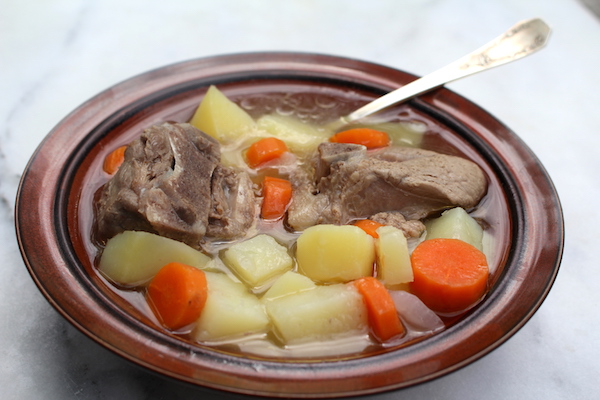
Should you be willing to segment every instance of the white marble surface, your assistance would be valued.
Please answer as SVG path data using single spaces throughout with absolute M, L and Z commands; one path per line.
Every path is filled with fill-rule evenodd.
M 600 194 L 600 95 L 600 21 L 577 0 L 399 0 L 343 1 L 333 0 L 243 1 L 64 0 L 34 1 L 3 0 L 0 7 L 0 260 L 0 397 L 7 399 L 179 399 L 210 396 L 200 389 L 187 387 L 150 374 L 93 343 L 59 316 L 41 295 L 26 271 L 15 238 L 13 213 L 18 180 L 37 144 L 68 112 L 103 89 L 136 74 L 174 62 L 210 55 L 255 50 L 284 50 L 326 53 L 373 61 L 423 75 L 481 45 L 521 19 L 543 17 L 554 29 L 548 48 L 525 60 L 449 85 L 451 89 L 477 102 L 517 132 L 539 157 L 553 179 L 562 200 L 566 223 L 566 246 L 561 270 L 549 297 L 528 324 L 499 349 L 462 370 L 421 386 L 378 396 L 384 399 L 596 399 L 600 366 L 600 314 L 596 306 L 600 303 L 600 247 L 596 242 L 600 220 L 597 204 Z

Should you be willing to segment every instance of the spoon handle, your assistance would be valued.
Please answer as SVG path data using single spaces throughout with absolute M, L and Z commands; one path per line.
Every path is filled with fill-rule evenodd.
M 511 62 L 531 54 L 540 49 L 545 45 L 550 34 L 550 29 L 546 23 L 540 19 L 529 19 L 516 24 L 503 34 L 489 43 L 474 52 L 469 54 L 450 64 L 387 94 L 371 102 L 342 118 L 343 122 L 350 123 L 379 111 L 389 106 L 404 101 L 458 79 L 498 66 Z

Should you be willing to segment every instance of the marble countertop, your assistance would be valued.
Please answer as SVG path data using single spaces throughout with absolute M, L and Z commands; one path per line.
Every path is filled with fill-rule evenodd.
M 566 245 L 561 269 L 550 295 L 530 321 L 506 343 L 480 360 L 456 372 L 420 386 L 375 396 L 382 399 L 576 399 L 597 398 L 597 380 L 600 373 L 600 312 L 600 292 L 593 282 L 600 281 L 600 246 L 593 241 L 599 237 L 600 215 L 595 206 L 600 196 L 600 96 L 600 21 L 584 4 L 574 0 L 511 0 L 488 2 L 474 0 L 376 1 L 294 0 L 278 2 L 265 0 L 183 1 L 64 0 L 28 2 L 4 0 L 0 12 L 0 238 L 0 319 L 0 397 L 8 399 L 178 399 L 199 397 L 228 398 L 226 394 L 212 394 L 158 377 L 129 363 L 88 339 L 59 315 L 42 296 L 26 270 L 16 243 L 13 214 L 18 181 L 31 155 L 47 133 L 74 108 L 107 87 L 142 72 L 171 63 L 211 55 L 251 51 L 280 50 L 325 53 L 367 60 L 423 75 L 475 49 L 520 20 L 540 16 L 552 26 L 553 34 L 547 48 L 527 59 L 448 85 L 451 89 L 477 103 L 519 134 L 546 167 L 562 199 L 566 226 Z

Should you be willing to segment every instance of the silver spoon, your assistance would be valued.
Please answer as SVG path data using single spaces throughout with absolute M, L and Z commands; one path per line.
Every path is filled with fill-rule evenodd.
M 328 125 L 333 130 L 337 130 L 345 126 L 375 113 L 383 109 L 434 89 L 448 83 L 473 74 L 514 61 L 533 53 L 542 48 L 547 42 L 551 31 L 549 27 L 543 20 L 537 18 L 519 22 L 499 37 L 477 50 L 448 65 L 395 90 L 371 102 L 334 122 Z

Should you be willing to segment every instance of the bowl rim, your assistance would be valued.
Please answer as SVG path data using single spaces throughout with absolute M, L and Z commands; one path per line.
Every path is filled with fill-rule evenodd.
M 211 56 L 182 62 L 151 70 L 118 83 L 93 97 L 70 113 L 45 137 L 32 156 L 21 178 L 15 206 L 15 226 L 20 250 L 29 273 L 43 295 L 58 312 L 89 338 L 133 363 L 168 377 L 209 388 L 244 394 L 278 397 L 336 397 L 368 394 L 407 387 L 434 379 L 466 366 L 499 346 L 518 331 L 540 307 L 556 279 L 564 245 L 564 222 L 559 198 L 550 178 L 538 159 L 518 136 L 488 113 L 465 98 L 443 87 L 411 101 L 414 107 L 445 119 L 445 123 L 473 134 L 472 141 L 501 172 L 513 206 L 515 238 L 510 262 L 513 267 L 507 268 L 486 300 L 473 312 L 450 329 L 426 340 L 398 350 L 364 358 L 318 362 L 278 362 L 232 356 L 200 347 L 192 349 L 181 341 L 157 332 L 110 304 L 83 273 L 76 253 L 69 245 L 68 229 L 65 225 L 66 208 L 73 176 L 82 157 L 95 142 L 89 138 L 104 133 L 97 128 L 108 122 L 115 123 L 128 116 L 127 107 L 139 107 L 199 85 L 256 78 L 269 79 L 282 75 L 307 80 L 331 79 L 383 93 L 417 78 L 403 71 L 374 63 L 348 58 L 321 54 L 290 52 L 258 52 Z M 439 352 L 441 346 L 447 346 L 441 358 Z M 539 239 L 541 232 L 545 235 L 543 245 Z M 167 359 L 176 352 L 178 359 Z M 504 150 L 500 155 L 493 150 Z

